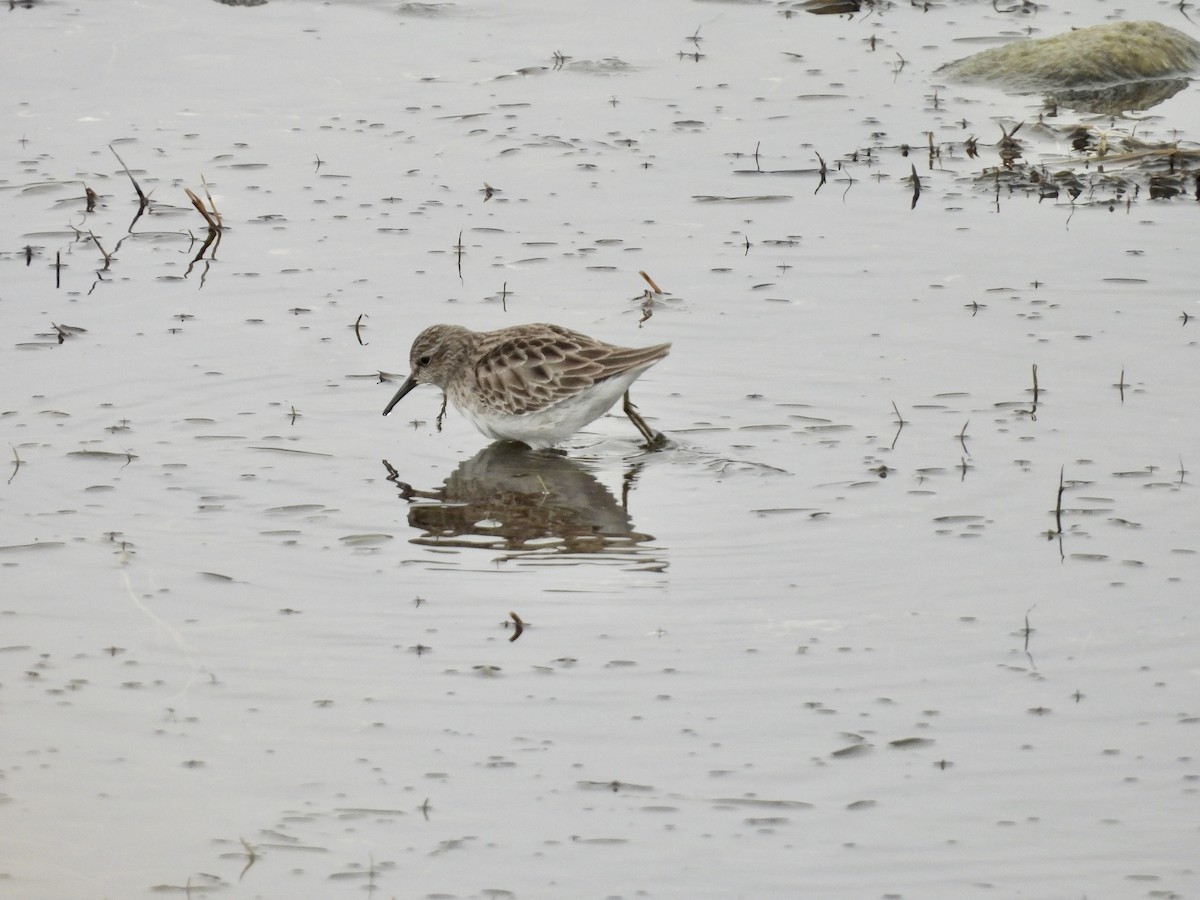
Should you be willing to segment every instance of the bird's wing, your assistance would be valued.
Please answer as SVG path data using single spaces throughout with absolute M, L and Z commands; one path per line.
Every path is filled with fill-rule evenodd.
M 639 368 L 644 368 L 666 355 L 669 344 L 643 348 L 623 348 L 601 342 L 587 336 L 556 325 L 544 325 L 525 334 L 500 334 L 493 345 L 482 349 L 475 366 L 475 378 L 482 403 L 498 412 L 511 415 L 519 415 L 540 410 L 573 396 L 600 381 Z

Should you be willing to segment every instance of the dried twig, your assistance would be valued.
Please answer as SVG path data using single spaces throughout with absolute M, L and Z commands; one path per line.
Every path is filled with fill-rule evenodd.
M 106 252 L 93 232 L 90 229 L 88 233 L 96 247 L 102 254 L 104 261 L 104 265 L 101 271 L 108 271 L 113 256 Z
M 1055 510 L 1057 534 L 1061 535 L 1063 532 L 1061 519 L 1062 511 L 1062 499 L 1065 485 L 1064 481 L 1065 465 L 1060 470 L 1060 482 L 1058 487 Z
M 243 838 L 239 837 L 239 839 L 246 851 L 247 857 L 247 862 L 239 875 L 240 882 L 251 866 L 255 863 L 257 856 L 253 847 Z
M 639 275 L 648 283 L 655 294 L 663 294 L 663 292 L 659 286 L 655 282 L 645 271 L 639 269 Z
M 143 191 L 126 164 L 113 147 L 110 144 L 110 150 L 118 160 L 131 182 L 139 199 L 140 207 L 140 211 L 145 209 L 149 204 L 149 198 Z
M 185 192 L 192 204 L 202 216 L 210 228 L 215 231 L 220 231 L 222 227 L 219 214 L 216 210 L 211 197 L 206 188 L 206 192 L 209 202 L 212 207 L 211 211 L 207 208 L 195 192 L 189 188 L 185 188 Z

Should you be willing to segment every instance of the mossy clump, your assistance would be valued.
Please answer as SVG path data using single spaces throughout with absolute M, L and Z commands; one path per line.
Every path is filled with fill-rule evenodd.
M 937 73 L 960 81 L 993 83 L 1014 91 L 1028 91 L 1101 87 L 1124 83 L 1185 75 L 1200 65 L 1200 42 L 1178 30 L 1150 20 L 1093 26 L 1046 38 L 1018 42 L 987 50 L 942 66 Z

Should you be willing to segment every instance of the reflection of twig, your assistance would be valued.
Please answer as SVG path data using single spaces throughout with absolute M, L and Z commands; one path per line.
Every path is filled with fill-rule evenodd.
M 185 278 L 189 275 L 197 262 L 205 259 L 206 265 L 201 280 L 201 287 L 205 282 L 209 262 L 215 259 L 215 255 L 220 244 L 223 233 L 222 217 L 216 207 L 210 191 L 202 175 L 202 182 L 208 202 L 208 206 L 189 188 L 185 188 L 185 192 L 192 204 L 205 220 L 208 226 L 208 233 L 199 251 L 191 261 L 185 273 Z M 205 255 L 211 248 L 211 252 L 206 260 Z
M 436 429 L 439 434 L 441 432 L 444 419 L 447 413 L 447 405 L 448 397 L 444 392 L 440 410 L 436 420 Z
M 653 316 L 653 293 L 648 289 L 643 292 L 641 310 L 642 308 L 642 315 L 638 322 L 639 329 Z
M 389 473 L 386 480 L 396 483 L 399 480 L 398 471 L 385 459 L 381 461 L 385 468 Z
M 207 273 L 207 264 L 209 260 L 205 259 L 205 254 L 212 245 L 214 254 L 216 249 L 214 243 L 219 245 L 219 236 L 221 232 L 219 230 L 210 228 L 208 234 L 199 251 L 190 262 L 185 272 L 185 278 L 189 276 L 195 264 L 203 259 L 206 263 L 205 272 L 205 277 Z M 200 284 L 204 283 L 203 276 Z

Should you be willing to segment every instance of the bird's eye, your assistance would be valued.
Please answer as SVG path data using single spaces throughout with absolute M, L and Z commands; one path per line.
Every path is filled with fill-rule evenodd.
M 418 365 L 423 366 L 430 364 L 432 358 L 428 355 L 424 355 L 418 358 Z

